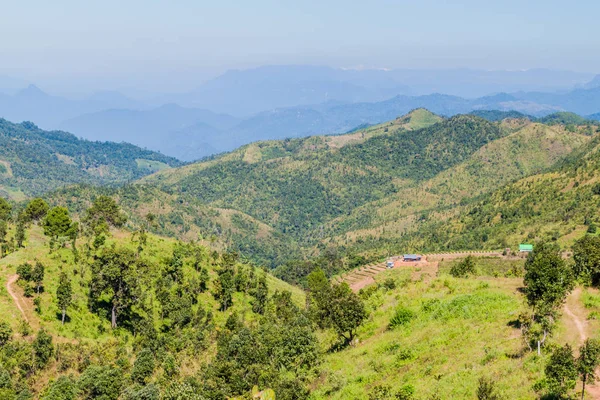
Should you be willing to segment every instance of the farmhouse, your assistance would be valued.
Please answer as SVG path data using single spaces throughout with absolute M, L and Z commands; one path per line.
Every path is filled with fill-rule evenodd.
M 410 262 L 421 261 L 421 257 L 420 255 L 412 254 L 404 254 L 403 257 L 403 261 L 408 262 Z

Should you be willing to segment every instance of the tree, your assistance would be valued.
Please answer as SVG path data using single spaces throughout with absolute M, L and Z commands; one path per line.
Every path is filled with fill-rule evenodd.
M 214 292 L 213 294 L 216 300 L 220 301 L 220 311 L 226 311 L 232 304 L 232 297 L 235 289 L 234 274 L 234 265 L 235 261 L 227 257 L 227 253 L 224 256 L 223 266 L 217 271 L 218 276 L 215 282 Z
M 350 288 L 346 283 L 332 285 L 331 295 L 329 305 L 325 305 L 329 310 L 329 318 L 336 332 L 344 339 L 346 344 L 351 343 L 355 336 L 357 328 L 362 324 L 363 320 L 368 316 L 363 302 Z
M 5 243 L 6 239 L 6 236 L 8 232 L 8 225 L 6 221 L 4 220 L 0 220 L 0 243 Z
M 32 279 L 32 268 L 30 264 L 26 262 L 17 267 L 16 271 L 19 276 L 19 279 L 26 282 L 30 282 Z
M 79 388 L 83 395 L 83 399 L 90 399 L 117 400 L 120 396 L 123 384 L 123 372 L 118 368 L 107 366 L 100 366 L 92 365 L 87 368 L 79 378 Z
M 12 209 L 12 207 L 4 198 L 0 197 L 0 220 L 6 221 L 10 216 Z
M 575 387 L 578 375 L 578 372 L 572 350 L 571 346 L 567 344 L 565 346 L 557 348 L 552 354 L 545 368 L 546 379 L 550 393 L 560 399 L 567 398 L 568 393 Z
M 553 309 L 562 305 L 566 297 L 573 287 L 574 283 L 572 273 L 567 267 L 559 252 L 555 247 L 540 242 L 536 247 L 535 251 L 530 253 L 525 264 L 525 274 L 524 278 L 525 292 L 528 303 L 534 310 L 549 309 Z
M 86 215 L 84 219 L 85 223 L 95 235 L 108 232 L 108 226 L 120 227 L 124 225 L 128 218 L 121 212 L 120 208 L 114 199 L 108 196 L 102 195 L 95 199 L 91 207 L 86 211 Z
M 40 262 L 36 260 L 36 262 L 31 275 L 31 279 L 35 284 L 36 286 L 36 290 L 38 294 L 40 293 L 40 289 L 43 284 L 44 277 L 45 273 L 45 269 L 44 265 Z
M 307 282 L 309 290 L 309 294 L 308 298 L 309 302 L 309 311 L 314 322 L 322 329 L 328 327 L 329 323 L 328 314 L 328 309 L 327 305 L 331 295 L 331 285 L 323 270 L 318 267 L 307 276 Z
M 587 383 L 593 383 L 596 377 L 595 372 L 600 363 L 600 341 L 593 339 L 587 339 L 579 350 L 579 356 L 577 360 L 577 370 L 582 381 L 582 400 L 585 398 L 585 388 Z
M 62 207 L 53 207 L 47 214 L 43 222 L 44 232 L 45 235 L 55 239 L 59 237 L 71 237 L 77 232 L 74 232 L 75 225 L 72 221 L 66 208 Z
M 199 275 L 199 284 L 198 288 L 201 293 L 205 292 L 208 288 L 208 283 L 210 279 L 208 271 L 208 269 L 204 267 L 203 266 L 200 270 Z
M 573 289 L 574 279 L 572 272 L 565 264 L 558 249 L 554 246 L 544 243 L 539 243 L 535 248 L 534 252 L 530 253 L 525 264 L 525 271 L 524 281 L 526 298 L 533 311 L 532 321 L 540 323 L 543 333 L 542 337 L 537 339 L 538 355 L 541 351 L 541 346 L 545 341 L 554 321 L 556 312 L 564 302 L 568 293 Z
M 582 279 L 587 282 L 595 285 L 600 283 L 600 237 L 596 236 L 586 235 L 584 237 L 576 241 L 573 246 L 574 272 L 577 278 Z
M 71 281 L 66 273 L 64 271 L 60 273 L 59 282 L 56 295 L 59 309 L 62 311 L 62 317 L 61 321 L 64 326 L 66 314 L 66 309 L 70 306 L 72 299 L 72 290 Z
M 38 332 L 32 344 L 35 356 L 36 365 L 39 367 L 44 367 L 48 362 L 52 356 L 54 352 L 54 348 L 52 342 L 52 338 L 42 327 Z
M 253 312 L 260 314 L 264 314 L 268 298 L 268 288 L 266 275 L 266 271 L 264 271 L 258 281 L 256 289 L 254 293 L 254 299 L 252 302 L 252 306 Z
M 44 200 L 40 198 L 35 198 L 28 203 L 24 211 L 24 215 L 27 220 L 32 221 L 38 221 L 44 218 L 48 212 L 49 208 L 48 204 Z
M 96 256 L 91 268 L 92 272 L 92 278 L 90 282 L 90 297 L 93 302 L 105 295 L 110 297 L 111 307 L 111 324 L 112 328 L 117 328 L 118 319 L 122 312 L 130 309 L 139 300 L 140 292 L 140 286 L 138 270 L 138 261 L 134 252 L 125 248 L 118 248 L 114 247 L 104 248 L 100 255 Z
M 75 400 L 77 397 L 77 388 L 76 383 L 71 377 L 65 376 L 60 376 L 57 380 L 51 383 L 46 392 L 41 398 L 43 400 Z
M 25 223 L 20 217 L 16 225 L 15 238 L 16 244 L 18 248 L 22 248 L 24 242 L 26 238 Z

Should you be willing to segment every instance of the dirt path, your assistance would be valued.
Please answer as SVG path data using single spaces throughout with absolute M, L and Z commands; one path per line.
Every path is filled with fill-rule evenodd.
M 570 303 L 571 302 L 567 301 L 564 307 L 564 311 L 567 317 L 571 320 L 573 324 L 576 328 L 579 335 L 579 345 L 583 344 L 583 343 L 587 338 L 587 323 L 583 322 L 581 317 L 575 314 L 571 309 Z M 579 286 L 571 293 L 571 299 L 579 302 L 582 290 Z
M 19 296 L 15 293 L 13 289 L 13 285 L 18 279 L 18 275 L 10 275 L 6 283 L 6 287 L 9 294 L 12 298 L 17 307 L 21 313 L 23 319 L 29 323 L 30 322 L 21 303 Z
M 570 342 L 577 341 L 577 347 L 584 343 L 588 336 L 589 326 L 585 310 L 582 305 L 580 299 L 582 291 L 581 287 L 577 287 L 573 291 L 565 303 L 564 308 L 564 313 L 570 323 L 567 326 L 567 335 L 570 331 L 574 336 Z M 600 384 L 596 383 L 586 385 L 586 398 L 596 399 L 600 399 Z M 596 372 L 596 376 L 600 378 L 600 368 Z

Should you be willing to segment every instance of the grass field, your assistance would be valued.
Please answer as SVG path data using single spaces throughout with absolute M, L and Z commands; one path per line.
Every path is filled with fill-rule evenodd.
M 535 353 L 524 351 L 520 330 L 514 324 L 520 313 L 527 309 L 519 289 L 522 285 L 522 278 L 511 276 L 516 271 L 522 271 L 524 259 L 475 258 L 478 276 L 465 279 L 453 278 L 446 273 L 456 260 L 441 261 L 438 276 L 432 280 L 415 280 L 412 267 L 384 271 L 375 277 L 380 287 L 366 300 L 372 314 L 359 332 L 360 342 L 345 351 L 328 353 L 314 384 L 314 399 L 391 399 L 398 390 L 414 390 L 414 399 L 474 399 L 480 377 L 488 377 L 494 380 L 503 399 L 529 399 L 540 397 L 533 389 L 533 385 L 542 378 L 548 351 L 539 357 Z M 584 320 L 589 336 L 597 336 L 598 327 L 595 318 L 600 318 L 600 294 L 595 289 L 579 289 L 568 300 L 569 307 Z M 570 318 L 563 315 L 549 345 L 569 343 L 576 349 L 580 343 L 580 338 Z M 405 324 L 392 329 L 387 326 L 398 307 L 410 311 L 414 317 Z M 383 284 L 391 279 L 397 284 L 395 289 L 386 289 Z

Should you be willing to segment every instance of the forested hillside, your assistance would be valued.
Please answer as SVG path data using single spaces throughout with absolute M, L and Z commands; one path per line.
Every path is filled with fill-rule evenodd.
M 597 212 L 600 190 L 599 139 L 596 135 L 593 140 L 547 172 L 526 177 L 492 192 L 472 204 L 453 210 L 444 217 L 439 214 L 424 223 L 410 237 L 415 246 L 434 248 L 469 248 L 473 247 L 496 248 L 515 245 L 518 241 L 544 239 L 558 242 L 561 247 L 568 250 L 576 239 L 588 232 L 595 233 L 599 222 Z
M 286 256 L 269 265 L 278 266 L 285 260 L 315 256 L 328 248 L 346 260 L 359 254 L 368 258 L 396 254 L 405 250 L 398 241 L 404 235 L 416 229 L 417 221 L 427 220 L 429 214 L 463 205 L 512 181 L 547 169 L 589 141 L 598 127 L 587 123 L 580 125 L 555 123 L 556 118 L 550 119 L 551 125 L 532 121 L 527 118 L 498 118 L 492 113 L 486 114 L 492 121 L 469 115 L 461 115 L 447 119 L 439 118 L 422 108 L 394 121 L 336 136 L 316 136 L 303 139 L 259 142 L 210 160 L 155 174 L 142 180 L 145 184 L 156 187 L 173 197 L 221 209 L 233 209 L 268 227 L 280 246 L 289 248 Z M 250 245 L 242 253 L 266 263 L 269 256 L 262 246 Z M 245 242 L 257 242 L 245 236 Z
M 49 132 L 41 130 L 31 123 L 27 122 L 16 124 L 0 119 L 0 195 L 20 200 L 28 196 L 40 195 L 51 190 L 76 183 L 88 183 L 100 185 L 126 183 L 161 169 L 181 165 L 178 160 L 125 143 L 93 142 L 79 139 L 69 133 L 58 131 Z

